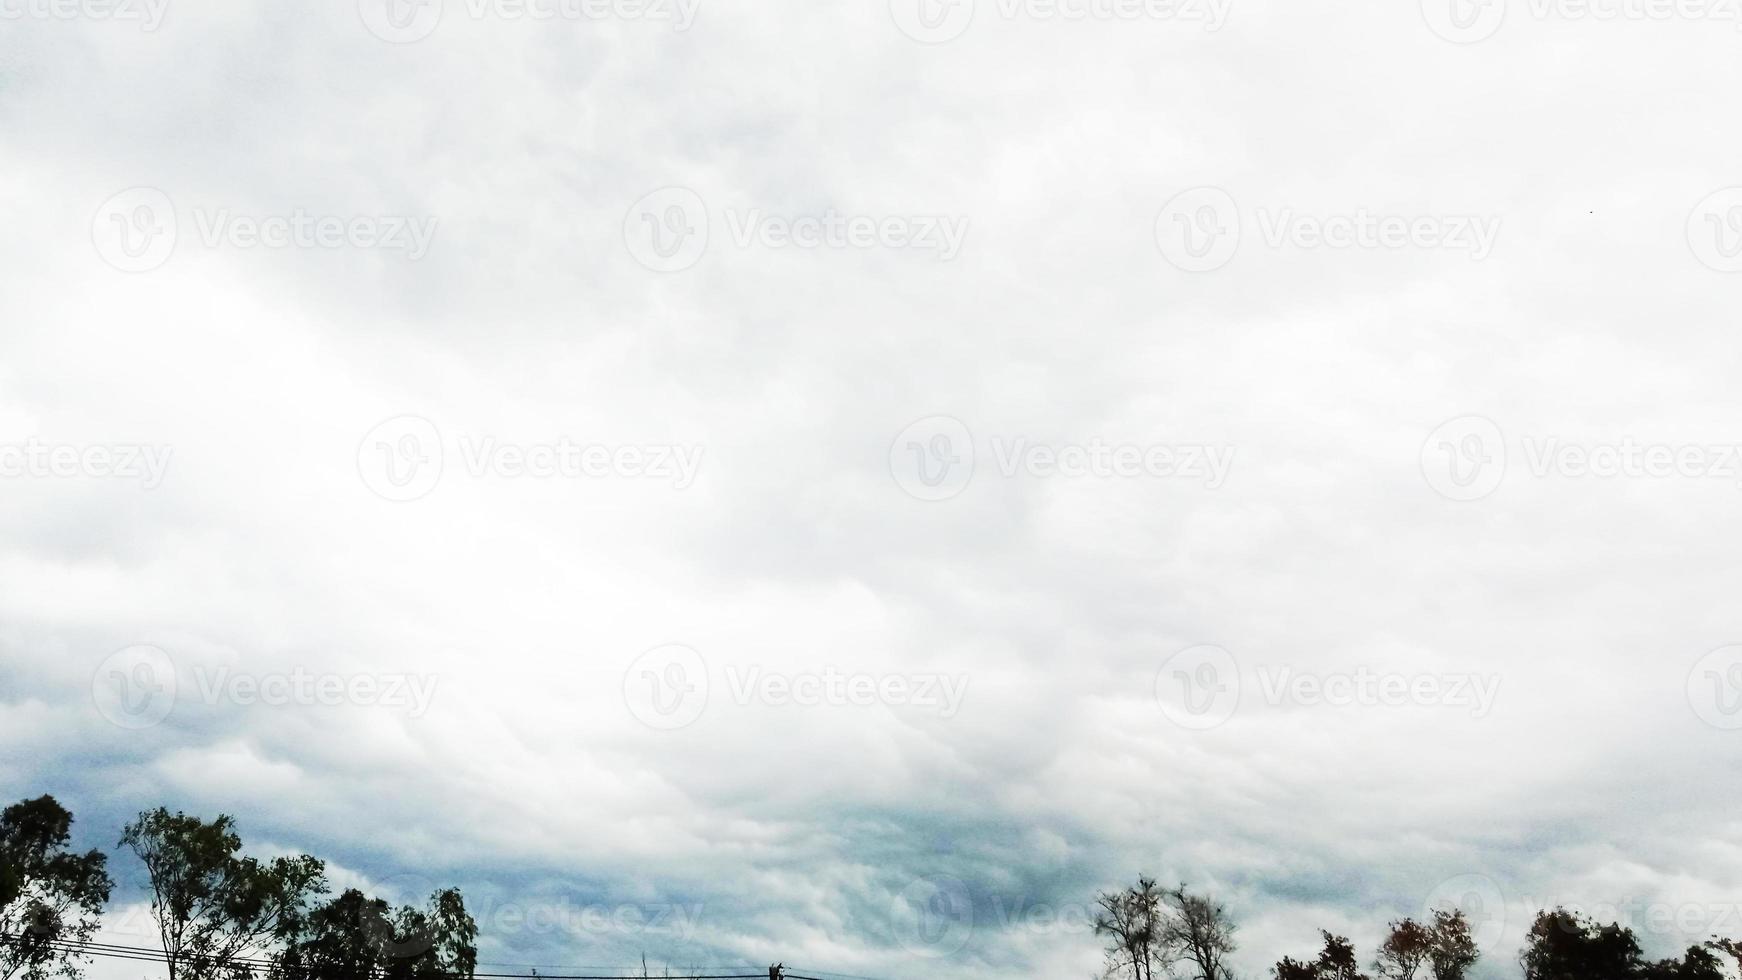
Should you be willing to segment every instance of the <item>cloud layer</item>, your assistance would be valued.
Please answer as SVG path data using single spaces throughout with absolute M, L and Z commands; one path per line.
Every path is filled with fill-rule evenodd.
M 1535 907 L 1566 902 L 1631 921 L 1654 954 L 1742 925 L 1734 779 L 1742 687 L 1732 536 L 1740 529 L 1733 265 L 1742 259 L 1742 138 L 1723 125 L 1742 71 L 1723 9 L 1486 5 L 1206 3 L 956 3 L 314 3 L 55 4 L 0 0 L 0 264 L 0 741 L 0 790 L 62 797 L 95 847 L 147 805 L 237 814 L 251 847 L 326 857 L 336 880 L 407 898 L 458 883 L 481 920 L 484 961 L 507 965 L 789 966 L 867 976 L 1087 976 L 1101 961 L 1088 921 L 1095 892 L 1147 872 L 1213 889 L 1242 921 L 1244 972 L 1311 950 L 1322 925 L 1371 948 L 1385 921 L 1446 901 L 1476 909 L 1503 977 Z M 125 878 L 107 935 L 148 941 L 132 859 L 116 854 Z

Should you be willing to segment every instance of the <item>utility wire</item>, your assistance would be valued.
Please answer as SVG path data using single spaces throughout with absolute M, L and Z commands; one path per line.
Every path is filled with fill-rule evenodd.
M 465 976 L 478 980 L 766 980 L 766 973 L 708 974 L 682 974 L 662 975 L 656 978 L 644 975 L 622 974 L 471 973 L 466 975 L 447 973 L 438 975 L 462 980 Z M 79 943 L 53 940 L 46 943 L 49 948 L 81 955 L 130 961 L 169 962 L 167 950 L 91 942 Z M 231 963 L 243 967 L 252 973 L 256 970 L 270 969 L 277 964 L 265 958 L 238 956 L 230 958 Z M 28 936 L 12 934 L 0 934 L 0 943 L 22 943 Z M 385 972 L 377 972 L 373 976 L 384 976 Z

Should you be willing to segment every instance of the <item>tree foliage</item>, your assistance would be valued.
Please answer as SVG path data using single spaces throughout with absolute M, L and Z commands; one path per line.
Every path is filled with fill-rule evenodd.
M 324 864 L 306 854 L 263 861 L 240 855 L 241 843 L 232 818 L 224 814 L 209 822 L 161 808 L 143 813 L 125 828 L 120 843 L 131 848 L 146 866 L 152 892 L 152 908 L 169 968 L 169 980 L 240 980 L 249 974 L 241 958 L 297 934 L 311 898 L 325 890 Z
M 1235 925 L 1223 906 L 1207 897 L 1191 893 L 1183 884 L 1172 890 L 1159 890 L 1154 879 L 1140 876 L 1136 885 L 1099 895 L 1096 934 L 1108 937 L 1106 975 L 1151 980 L 1158 964 L 1166 974 L 1186 980 L 1228 980 L 1227 958 L 1235 949 Z
M 81 944 L 93 935 L 112 887 L 103 854 L 95 850 L 80 854 L 67 850 L 73 816 L 50 795 L 10 805 L 0 812 L 0 980 L 9 980 L 17 973 L 27 980 L 59 976 L 75 980 L 82 974 L 77 954 L 68 951 L 68 944 Z
M 273 962 L 276 980 L 429 980 L 450 976 L 469 976 L 475 969 L 477 928 L 457 889 L 435 892 L 424 909 L 407 905 L 394 909 L 385 900 L 370 898 L 355 889 L 350 889 L 312 911 Z

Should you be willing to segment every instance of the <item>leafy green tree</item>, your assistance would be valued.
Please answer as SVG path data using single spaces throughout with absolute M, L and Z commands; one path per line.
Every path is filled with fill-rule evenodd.
M 50 795 L 10 805 L 0 812 L 0 980 L 8 980 L 22 971 L 23 980 L 41 980 L 54 975 L 76 980 L 82 973 L 77 956 L 70 948 L 91 938 L 113 885 L 106 871 L 106 856 L 94 849 L 82 855 L 67 850 L 73 816 Z
M 394 910 L 383 900 L 369 898 L 359 891 L 351 889 L 311 911 L 274 961 L 275 980 L 438 980 L 442 978 L 471 976 L 476 966 L 476 926 L 458 890 L 448 889 L 432 894 L 426 909 L 404 906 Z
M 287 939 L 299 930 L 309 902 L 326 888 L 323 862 L 306 855 L 276 858 L 266 863 L 240 854 L 241 843 L 230 816 L 222 815 L 210 822 L 162 808 L 144 812 L 125 828 L 120 843 L 131 848 L 146 866 L 152 891 L 152 909 L 166 956 L 170 980 L 240 980 L 250 974 L 244 959 L 253 951 Z

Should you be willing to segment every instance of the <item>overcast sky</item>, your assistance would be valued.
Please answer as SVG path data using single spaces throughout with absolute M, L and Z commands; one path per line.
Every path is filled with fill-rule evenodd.
M 76 812 L 79 842 L 112 849 L 122 823 L 147 806 L 236 816 L 252 853 L 313 852 L 336 882 L 407 900 L 457 884 L 480 921 L 482 960 L 494 966 L 787 966 L 872 977 L 1090 977 L 1102 957 L 1087 920 L 1095 893 L 1146 873 L 1213 891 L 1240 921 L 1245 976 L 1343 931 L 1369 956 L 1386 920 L 1460 902 L 1480 924 L 1488 977 L 1508 975 L 1533 910 L 1561 902 L 1631 923 L 1653 954 L 1742 928 L 1742 831 L 1735 788 L 1742 741 L 1741 446 L 1742 134 L 1734 124 L 1742 21 L 1722 2 L 1663 4 L 1057 0 L 530 0 L 311 0 L 0 0 L 0 790 L 9 801 L 50 791 Z M 137 862 L 118 851 L 109 941 L 148 944 Z

